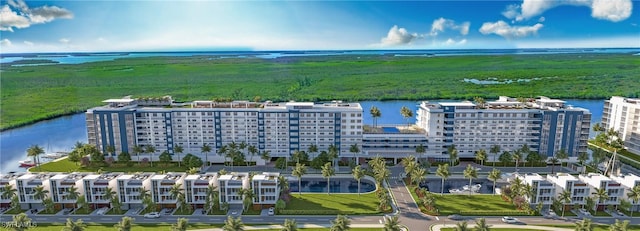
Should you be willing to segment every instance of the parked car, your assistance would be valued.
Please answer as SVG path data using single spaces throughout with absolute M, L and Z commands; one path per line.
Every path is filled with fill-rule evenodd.
M 161 215 L 157 212 L 150 212 L 152 213 L 148 213 L 144 215 L 144 218 L 159 218 L 160 216 Z
M 462 220 L 465 218 L 460 215 L 456 214 L 453 214 L 446 217 L 451 220 Z
M 519 221 L 519 220 L 513 217 L 508 217 L 506 216 L 501 219 L 502 221 L 502 222 L 510 224 L 518 223 Z
M 268 210 L 268 214 L 269 216 L 273 216 L 275 214 L 275 210 L 274 207 L 270 207 Z

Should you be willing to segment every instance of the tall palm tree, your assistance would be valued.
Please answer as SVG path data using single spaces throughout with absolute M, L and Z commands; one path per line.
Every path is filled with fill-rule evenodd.
M 121 221 L 114 225 L 115 228 L 119 231 L 131 231 L 134 219 L 135 218 L 133 218 L 126 216 L 124 217 L 123 217 Z
M 401 114 L 407 122 L 407 127 L 411 126 L 410 125 L 408 121 L 409 118 L 413 117 L 413 111 L 408 108 L 409 107 L 403 106 L 400 112 Z
M 487 154 L 485 150 L 483 149 L 479 149 L 481 150 L 476 151 L 475 156 L 476 161 L 480 161 L 481 163 L 481 165 L 483 165 L 487 158 Z
M 474 96 L 474 101 L 480 108 L 484 108 L 486 101 L 483 97 L 480 97 L 476 96 L 475 98 Z
M 265 166 L 266 166 L 268 161 L 271 159 L 270 152 L 271 151 L 266 150 L 264 151 L 262 151 L 260 155 L 260 158 L 265 161 Z
M 14 231 L 23 231 L 28 229 L 28 225 L 31 224 L 31 219 L 24 213 L 19 213 L 21 214 L 14 215 L 12 218 L 12 224 L 25 224 L 23 225 L 17 225 L 13 227 L 12 227 Z
M 350 223 L 351 223 L 348 217 L 344 215 L 337 215 L 336 220 L 335 218 L 332 222 L 331 220 L 331 226 L 330 231 L 346 231 L 350 229 Z
M 445 163 L 446 164 L 440 164 L 438 167 L 436 171 L 436 175 L 441 177 L 441 195 L 443 195 L 444 189 L 444 183 L 445 181 L 451 174 L 449 170 L 449 165 Z
M 559 198 L 558 198 L 562 203 L 562 215 L 560 216 L 564 217 L 565 213 L 565 209 L 566 205 L 567 204 L 571 203 L 571 192 L 568 190 L 564 190 L 559 194 Z
M 495 196 L 495 193 L 496 181 L 501 178 L 501 171 L 499 169 L 493 168 L 491 172 L 490 171 L 487 178 L 493 182 L 493 189 L 492 193 L 493 192 Z
M 177 154 L 178 164 L 180 168 L 182 161 L 181 155 L 184 150 L 182 146 L 178 145 L 175 145 L 174 148 L 174 153 Z
M 116 192 L 112 190 L 112 188 L 111 187 L 107 187 L 105 190 L 104 194 L 104 198 L 105 200 L 109 200 L 110 201 L 114 199 L 112 198 L 116 198 Z
M 282 175 L 281 175 L 279 176 L 278 177 L 278 187 L 280 192 L 284 192 L 288 190 L 289 190 L 289 183 L 287 179 L 287 178 Z
M 333 168 L 332 167 L 330 162 L 327 162 L 322 168 L 321 173 L 322 171 L 322 176 L 327 179 L 327 194 L 331 193 L 330 192 L 330 180 L 331 176 L 335 175 L 335 169 Z
M 138 162 L 140 162 L 140 154 L 145 152 L 143 147 L 140 145 L 135 145 L 132 150 L 133 154 L 137 156 L 138 158 Z
M 184 189 L 182 188 L 182 184 L 175 184 L 169 189 L 169 193 L 171 197 L 171 198 L 175 199 L 174 200 L 178 198 L 179 195 L 184 194 Z
M 147 145 L 146 147 L 145 145 L 145 150 L 144 152 L 149 154 L 149 162 L 152 168 L 153 166 L 153 155 L 156 151 L 156 150 L 155 146 L 151 145 Z
M 497 154 L 500 153 L 500 146 L 498 145 L 492 145 L 489 152 L 493 154 L 493 167 L 495 167 L 496 159 Z
M 374 122 L 373 127 L 376 128 L 377 126 L 377 120 L 380 116 L 381 118 L 381 111 L 376 106 L 372 106 L 370 110 L 370 113 L 372 117 Z
M 471 183 L 473 179 L 477 178 L 477 169 L 473 167 L 469 164 L 465 170 L 464 170 L 463 174 L 465 178 L 469 178 L 469 185 L 468 185 L 470 190 L 469 191 L 469 197 L 471 194 Z
M 611 224 L 609 227 L 609 231 L 625 231 L 629 230 L 630 227 L 629 226 L 630 221 L 628 220 L 621 221 L 617 219 L 616 219 L 614 224 Z
M 512 155 L 513 159 L 515 162 L 515 172 L 518 172 L 518 169 L 519 163 L 522 159 L 523 157 L 520 151 L 519 150 L 515 150 L 517 151 L 514 151 Z
M 249 211 L 248 210 L 251 205 L 253 205 L 253 201 L 256 196 L 252 188 L 249 188 L 239 191 L 241 193 L 241 197 L 243 197 L 243 205 L 245 206 L 244 209 L 245 211 Z
M 11 184 L 5 184 L 2 189 L 2 193 L 0 196 L 2 199 L 7 200 L 11 198 L 16 195 L 17 195 L 17 189 L 13 188 Z
M 302 189 L 301 186 L 301 177 L 306 174 L 307 170 L 306 166 L 303 164 L 297 163 L 293 171 L 292 170 L 292 175 L 297 177 L 298 179 L 298 189 L 300 196 L 301 194 Z
M 628 199 L 634 202 L 636 208 L 631 207 L 631 217 L 633 217 L 633 213 L 635 209 L 636 210 L 639 205 L 638 206 L 638 201 L 640 201 L 640 185 L 636 185 L 635 187 L 631 188 L 627 194 Z
M 201 148 L 201 152 L 205 154 L 205 166 L 209 166 L 210 164 L 209 160 L 208 159 L 208 153 L 211 152 L 211 147 L 207 144 L 205 142 Z M 233 162 L 233 161 L 234 160 L 230 161 Z
M 475 231 L 489 231 L 491 225 L 488 225 L 486 222 L 485 218 L 480 218 L 475 221 L 476 225 L 474 228 Z
M 450 163 L 451 166 L 454 166 L 457 161 L 458 157 L 458 151 L 455 146 L 456 145 L 450 145 L 447 151 L 449 155 Z
M 115 152 L 116 150 L 115 146 L 111 145 L 109 145 L 105 147 L 105 149 L 106 153 L 110 155 L 111 156 L 115 156 Z
M 48 197 L 48 195 L 49 191 L 45 189 L 44 188 L 42 185 L 39 185 L 34 188 L 34 199 L 37 200 L 42 200 Z
M 458 222 L 454 228 L 455 231 L 469 231 L 468 225 L 466 221 L 461 221 L 463 222 Z
M 554 174 L 555 166 L 558 162 L 559 164 L 559 160 L 556 156 L 552 156 L 549 160 L 551 162 L 552 166 L 552 170 L 551 174 Z
M 40 170 L 39 156 L 45 153 L 45 151 L 40 146 L 36 145 L 32 145 L 31 147 L 27 149 L 27 156 L 32 157 L 34 162 L 39 170 Z
M 355 180 L 356 179 L 358 183 L 358 195 L 360 195 L 360 185 L 361 179 L 365 176 L 365 172 L 361 167 L 360 165 L 356 165 L 352 170 L 352 174 Z
M 235 220 L 232 216 L 228 216 L 226 222 L 225 220 L 224 225 L 222 228 L 223 231 L 244 231 L 244 225 L 241 219 L 241 217 L 237 217 Z
M 81 219 L 78 219 L 78 220 L 74 222 L 71 218 L 67 218 L 67 220 L 63 229 L 63 231 L 81 231 L 85 230 L 86 226 Z
M 398 231 L 402 230 L 400 224 L 399 220 L 397 215 L 386 219 L 385 218 L 385 223 L 383 229 L 383 231 Z
M 423 181 L 427 178 L 427 173 L 426 169 L 421 167 L 416 167 L 411 173 L 411 180 L 417 185 L 415 186 L 419 186 L 419 183 Z
M 254 145 L 249 145 L 247 148 L 248 153 L 250 157 L 249 162 L 247 162 L 247 166 L 249 166 L 249 163 L 253 162 L 253 157 L 259 153 L 259 152 L 258 148 Z
M 593 224 L 591 220 L 591 219 L 586 218 L 582 220 L 577 222 L 575 226 L 575 231 L 592 231 L 593 229 Z
M 318 148 L 317 145 L 313 144 L 310 144 L 308 147 L 307 151 L 310 155 L 311 153 L 311 158 L 310 158 L 311 160 L 315 159 L 315 157 L 314 153 L 317 153 L 318 152 Z
M 598 205 L 604 204 L 609 197 L 607 190 L 604 188 L 599 188 L 597 189 L 596 189 L 595 193 L 593 193 L 595 198 L 597 199 Z
M 178 218 L 177 222 L 174 224 L 172 224 L 172 231 L 186 231 L 188 228 L 188 219 L 186 218 Z
M 356 155 L 357 154 L 361 151 L 360 150 L 357 144 L 354 144 L 350 146 L 350 150 L 349 150 L 352 154 L 353 152 L 354 158 L 354 163 L 358 163 Z
M 338 165 L 337 159 L 339 156 L 339 148 L 337 145 L 331 144 L 328 148 L 329 159 L 333 161 L 333 164 L 337 169 Z
M 283 231 L 296 231 L 298 230 L 297 223 L 295 220 L 296 219 L 285 219 L 283 226 L 284 227 L 280 230 Z

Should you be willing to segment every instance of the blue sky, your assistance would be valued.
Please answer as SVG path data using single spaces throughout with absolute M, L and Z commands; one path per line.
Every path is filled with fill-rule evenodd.
M 477 48 L 549 48 L 572 47 L 640 47 L 640 22 L 639 1 L 623 0 L 557 0 L 485 1 L 245 1 L 158 1 L 150 0 L 124 1 L 40 1 L 2 0 L 0 6 L 1 53 L 29 52 L 118 51 L 245 50 L 368 49 L 454 49 Z

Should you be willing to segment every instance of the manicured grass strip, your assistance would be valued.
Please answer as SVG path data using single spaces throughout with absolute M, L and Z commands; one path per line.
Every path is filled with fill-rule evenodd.
M 322 213 L 323 215 L 330 214 L 380 214 L 377 210 L 378 202 L 375 193 L 364 193 L 359 196 L 357 194 L 343 193 L 345 194 L 337 193 L 330 194 L 322 193 L 302 193 L 302 195 L 295 193 L 291 193 L 291 199 L 284 210 L 282 214 L 286 214 L 293 211 L 306 213 L 304 215 L 318 214 L 313 211 L 333 211 L 336 213 Z
M 171 223 L 145 224 L 135 224 L 135 220 L 131 231 L 148 231 L 171 230 Z M 44 231 L 61 230 L 64 228 L 64 224 L 58 223 L 37 223 L 37 226 L 27 229 L 30 231 Z M 115 230 L 114 224 L 87 223 L 87 230 L 96 231 L 111 231 Z M 197 223 L 189 224 L 189 230 L 198 229 L 219 228 L 223 226 L 223 224 L 213 224 Z
M 456 214 L 468 216 L 474 215 L 481 216 L 498 216 L 502 215 L 515 216 L 527 216 L 528 214 L 524 211 L 515 209 L 515 206 L 510 203 L 505 201 L 498 195 L 472 195 L 470 196 L 466 194 L 447 194 L 441 195 L 438 193 L 434 193 L 436 200 L 436 208 L 438 209 L 439 215 L 447 215 Z M 417 202 L 418 198 L 414 190 L 410 190 L 413 199 Z M 423 205 L 418 204 L 420 210 L 424 213 L 426 210 Z
M 594 227 L 593 231 L 608 231 L 610 225 L 599 224 L 595 224 Z M 576 227 L 573 225 L 560 225 L 548 224 L 545 224 L 541 225 L 538 226 L 542 226 L 555 227 L 562 228 L 573 229 Z M 640 231 L 640 225 L 630 225 L 628 231 Z M 492 229 L 490 230 L 495 230 L 493 229 Z
M 5 212 L 4 214 L 17 214 L 25 212 L 27 210 L 23 210 L 18 208 L 19 209 L 11 209 Z
M 490 228 L 491 231 L 518 231 L 522 230 L 533 231 L 542 231 L 544 230 L 534 229 L 530 229 L 526 228 L 526 226 L 521 227 L 523 228 Z M 455 231 L 455 229 L 453 228 L 442 228 L 441 231 Z M 472 230 L 474 229 L 469 229 Z
M 75 210 L 73 214 L 78 215 L 86 215 L 91 213 L 95 210 L 92 209 L 88 209 L 82 208 L 78 210 Z M 110 211 L 106 214 L 110 214 L 108 213 L 112 211 Z M 123 212 L 122 214 L 124 214 Z
M 177 163 L 171 163 L 166 166 L 163 164 L 158 163 L 154 163 L 154 166 L 152 167 L 147 164 L 146 166 L 141 166 L 137 163 L 130 167 L 118 165 L 99 167 L 83 167 L 72 162 L 66 158 L 58 161 L 45 163 L 40 166 L 39 168 L 37 167 L 30 168 L 29 171 L 34 172 L 96 172 L 102 168 L 102 171 L 117 172 L 157 172 L 161 171 L 168 172 L 184 172 L 189 169 L 183 165 L 179 168 Z
M 282 101 L 315 101 L 341 99 L 346 101 L 371 100 L 472 99 L 475 95 L 491 99 L 503 95 L 518 97 L 543 95 L 558 98 L 604 99 L 614 95 L 638 97 L 640 84 L 636 77 L 640 74 L 640 59 L 631 54 L 593 54 L 581 53 L 574 54 L 445 56 L 441 57 L 396 57 L 385 55 L 357 55 L 305 57 L 270 59 L 211 59 L 205 56 L 128 58 L 110 61 L 68 65 L 50 65 L 14 67 L 2 63 L 0 123 L 0 128 L 4 129 L 66 114 L 81 112 L 91 107 L 102 105 L 102 100 L 130 95 L 137 97 L 157 97 L 171 94 L 179 101 L 204 100 L 216 97 L 229 97 L 239 100 L 250 100 L 259 95 L 263 100 Z M 494 78 L 499 81 L 510 80 L 514 83 L 484 85 L 464 82 L 464 79 L 488 80 Z M 532 80 L 526 82 L 517 79 Z

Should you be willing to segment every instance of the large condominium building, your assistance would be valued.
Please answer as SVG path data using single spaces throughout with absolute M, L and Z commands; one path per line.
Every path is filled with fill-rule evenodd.
M 43 200 L 51 195 L 49 179 L 57 174 L 49 173 L 38 173 L 36 174 L 26 174 L 21 176 L 16 179 L 16 184 L 18 192 L 19 199 L 22 209 L 44 208 L 43 204 Z
M 602 127 L 606 129 L 612 129 L 619 132 L 624 142 L 624 146 L 630 151 L 637 154 L 640 154 L 640 99 L 634 99 L 614 96 L 609 100 L 605 100 L 602 119 Z
M 599 202 L 596 198 L 596 210 L 604 210 L 607 205 L 611 205 L 616 206 L 620 204 L 620 201 L 624 195 L 624 187 L 620 183 L 615 181 L 608 177 L 600 174 L 594 173 L 590 173 L 578 175 L 580 180 L 586 183 L 590 186 L 591 192 L 593 194 L 599 190 L 605 190 L 609 196 L 608 199 Z
M 56 208 L 75 208 L 75 204 L 77 199 L 80 195 L 85 195 L 82 178 L 90 174 L 86 173 L 73 173 L 69 174 L 59 174 L 54 176 L 49 179 L 50 183 L 49 184 L 53 202 Z
M 640 176 L 635 175 L 631 174 L 627 174 L 623 175 L 611 176 L 611 179 L 621 184 L 624 188 L 624 194 L 632 205 L 631 210 L 634 211 L 640 211 L 640 199 L 639 201 L 635 201 L 627 196 L 631 189 L 635 187 L 640 186 Z
M 172 194 L 171 190 L 173 187 L 177 187 L 178 191 L 184 193 L 184 179 L 187 173 L 168 173 L 166 174 L 161 174 L 155 175 L 151 177 L 151 194 L 154 202 L 161 208 L 177 208 L 177 194 Z
M 524 184 L 530 185 L 533 191 L 533 195 L 524 195 L 528 202 L 533 205 L 537 205 L 538 203 L 542 203 L 543 205 L 548 206 L 552 204 L 552 200 L 555 196 L 555 192 L 556 193 L 554 184 L 550 182 L 545 178 L 536 173 L 528 173 L 530 174 L 517 175 L 516 177 L 520 178 Z
M 257 147 L 260 152 L 269 151 L 272 157 L 285 157 L 297 150 L 306 150 L 311 145 L 316 145 L 319 150 L 326 150 L 331 145 L 338 146 L 341 157 L 349 154 L 349 147 L 354 144 L 360 145 L 362 141 L 362 107 L 356 103 L 343 103 L 339 101 L 318 104 L 305 102 L 271 103 L 273 102 L 258 103 L 239 101 L 222 103 L 213 101 L 196 101 L 189 103 L 174 103 L 170 96 L 157 99 L 134 99 L 128 98 L 104 100 L 107 105 L 90 109 L 85 113 L 88 132 L 88 142 L 95 145 L 105 153 L 108 146 L 115 146 L 115 153 L 126 151 L 133 154 L 133 147 L 137 145 L 144 147 L 149 146 L 155 147 L 156 153 L 167 152 L 173 155 L 175 146 L 181 145 L 186 153 L 196 154 L 212 162 L 223 162 L 224 158 L 216 154 L 218 149 L 224 145 L 234 142 L 244 142 Z M 205 143 L 212 148 L 210 153 L 202 153 L 201 149 Z
M 470 102 L 447 102 L 433 103 L 423 102 L 418 108 L 416 125 L 425 130 L 428 139 L 427 153 L 445 154 L 448 146 L 455 145 L 461 158 L 468 158 L 473 157 L 475 152 L 480 149 L 489 150 L 494 145 L 500 146 L 502 151 L 510 151 L 520 148 L 525 144 L 529 146 L 531 150 L 550 157 L 562 150 L 566 151 L 570 156 L 575 156 L 579 153 L 587 151 L 587 142 L 590 126 L 591 113 L 587 109 L 577 108 L 566 105 L 564 101 L 542 97 L 522 102 L 512 98 L 501 97 L 496 101 L 488 102 L 482 105 Z
M 580 180 L 576 177 L 572 175 L 565 173 L 547 174 L 547 180 L 555 184 L 556 191 L 556 195 L 560 195 L 564 191 L 568 191 L 570 194 L 571 204 L 585 205 L 587 199 L 590 195 L 590 186 Z
M 88 204 L 91 208 L 95 209 L 103 207 L 110 207 L 111 202 L 110 197 L 117 197 L 117 178 L 123 174 L 121 173 L 104 173 L 102 174 L 91 174 L 83 178 L 84 195 Z M 112 195 L 108 195 L 110 191 Z

